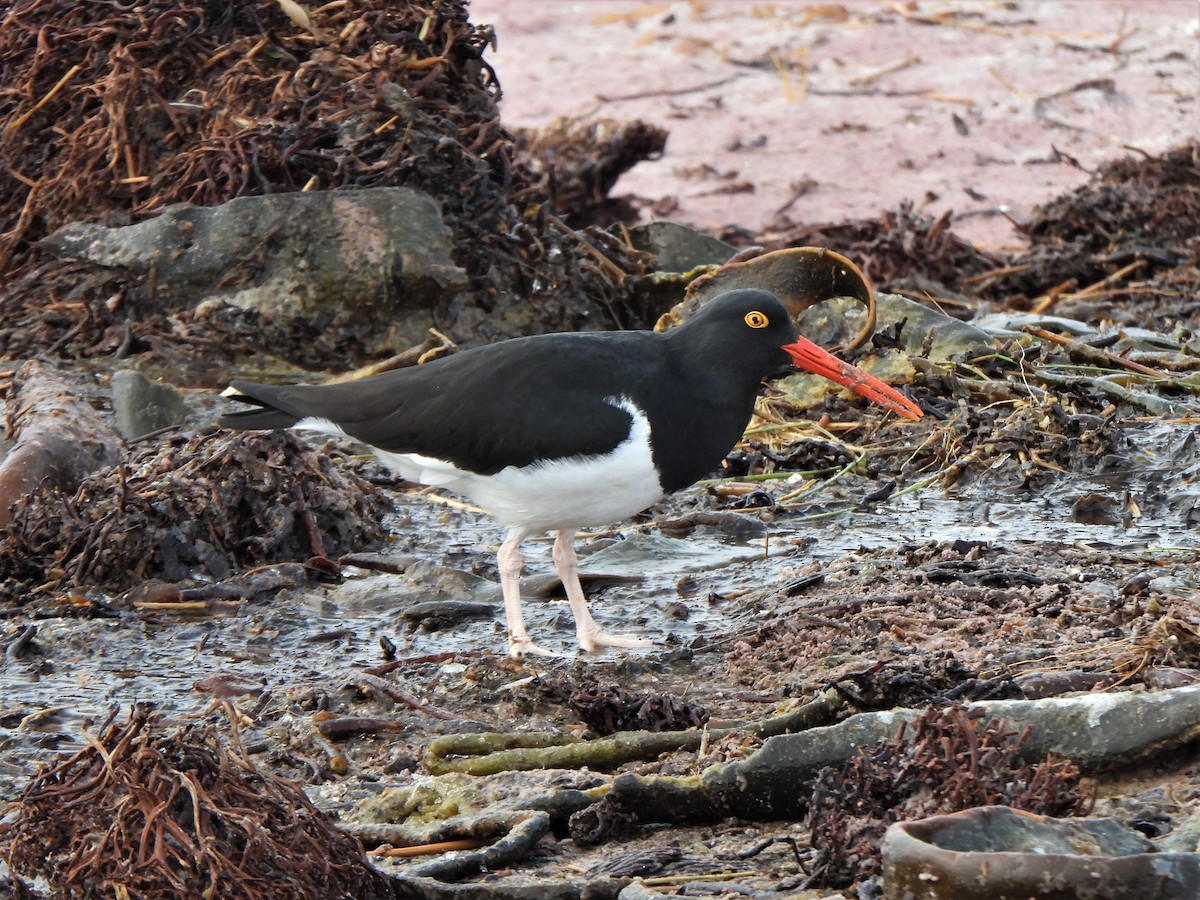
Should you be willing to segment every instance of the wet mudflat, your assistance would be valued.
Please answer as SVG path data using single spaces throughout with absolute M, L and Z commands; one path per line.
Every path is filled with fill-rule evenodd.
M 5 860 L 44 895 L 193 896 L 210 884 L 248 896 L 564 897 L 708 893 L 876 896 L 907 876 L 880 854 L 888 824 L 980 807 L 1119 820 L 1121 854 L 1166 859 L 1184 897 L 1196 884 L 1200 664 L 1198 323 L 1200 192 L 1195 143 L 1117 157 L 1029 213 L 1012 248 L 971 243 L 950 214 L 902 203 L 876 215 L 818 225 L 779 218 L 752 235 L 766 250 L 827 245 L 864 264 L 880 295 L 875 337 L 849 355 L 922 403 L 920 423 L 893 421 L 802 375 L 774 381 L 725 469 L 638 517 L 580 539 L 584 584 L 605 627 L 655 639 L 649 650 L 577 656 L 570 613 L 551 572 L 549 543 L 529 543 L 524 591 L 532 636 L 557 656 L 509 660 L 494 555 L 499 528 L 453 498 L 399 482 L 350 443 L 214 432 L 227 378 L 312 379 L 387 355 L 404 366 L 462 343 L 544 328 L 647 326 L 677 303 L 689 278 L 727 261 L 736 248 L 692 233 L 687 255 L 598 226 L 616 172 L 662 150 L 662 132 L 643 122 L 611 130 L 599 150 L 566 125 L 515 139 L 500 127 L 490 72 L 478 63 L 490 44 L 454 3 L 439 18 L 415 4 L 330 5 L 311 29 L 278 3 L 185 39 L 222 91 L 325 119 L 346 107 L 338 135 L 306 131 L 285 157 L 267 116 L 225 145 L 168 103 L 158 144 L 141 143 L 116 194 L 79 177 L 115 208 L 80 258 L 75 240 L 35 241 L 82 216 L 68 192 L 12 193 L 4 210 L 5 291 L 0 333 L 13 442 L 3 469 L 0 814 Z M 424 305 L 386 308 L 406 326 L 386 330 L 308 295 L 312 318 L 270 317 L 280 244 L 306 260 L 302 235 L 239 247 L 236 273 L 205 284 L 168 232 L 131 238 L 119 229 L 185 188 L 219 191 L 207 165 L 289 190 L 415 184 L 437 202 L 402 200 L 421 222 L 440 203 L 442 250 L 414 258 Z M 6 74 L 34 87 L 7 120 L 24 146 L 69 120 L 100 128 L 83 88 L 104 74 L 81 29 L 60 44 L 62 71 Z M 1015 42 L 1024 20 L 821 8 L 818 27 L 975 28 Z M 847 346 L 862 324 L 861 297 L 802 310 L 803 331 L 823 344 Z M 403 33 L 412 56 L 373 58 L 379 92 L 315 77 L 330 66 L 353 82 L 374 32 Z M 166 27 L 175 11 L 148 6 L 116 16 L 92 41 Z M 1068 52 L 1148 69 L 1129 38 Z M 130 394 L 120 368 L 185 388 L 166 398 Z M 304 76 L 263 94 L 262 84 L 289 56 L 308 61 Z M 136 56 L 145 86 L 193 77 Z M 281 208 L 240 205 L 215 214 L 278 224 Z M 378 194 L 346 217 L 373 225 L 353 239 L 374 247 Z M 325 815 L 359 839 L 391 883 L 367 868 Z M 111 79 L 110 109 L 140 102 L 135 82 Z M 449 128 L 463 155 L 418 165 Z M 1035 117 L 1069 153 L 1091 138 Z M 966 826 L 998 840 L 1021 827 L 991 819 Z M 68 10 L 38 0 L 20 14 L 53 22 Z M 70 478 L 37 467 L 46 455 L 80 464 Z M 556 183 L 536 161 L 572 151 Z M 1156 62 L 1168 83 L 1179 55 L 1163 51 Z M 660 21 L 704 27 L 704 11 Z M 35 175 L 29 154 L 4 177 Z M 722 229 L 733 246 L 750 240 L 746 229 Z M 386 136 L 404 119 L 410 146 Z M 264 27 L 284 50 L 262 53 Z M 545 214 L 549 190 L 566 220 Z
M 528 552 L 530 628 L 559 657 L 515 662 L 503 656 L 502 610 L 494 574 L 495 526 L 483 516 L 411 490 L 398 493 L 386 545 L 333 578 L 313 579 L 262 596 L 220 599 L 189 608 L 174 597 L 66 616 L 49 605 L 11 619 L 5 675 L 5 794 L 15 796 L 44 761 L 78 749 L 111 713 L 122 720 L 135 700 L 158 712 L 163 729 L 204 722 L 239 742 L 253 765 L 298 779 L 318 806 L 358 824 L 368 845 L 379 841 L 356 804 L 393 788 L 449 793 L 453 799 L 408 801 L 405 832 L 386 835 L 385 847 L 481 814 L 553 791 L 596 789 L 618 774 L 689 776 L 755 754 L 763 738 L 736 730 L 698 746 L 556 767 L 541 773 L 435 777 L 428 751 L 433 740 L 466 733 L 545 734 L 555 741 L 602 735 L 605 722 L 627 730 L 737 726 L 798 708 L 835 684 L 850 712 L 975 700 L 1178 687 L 1200 679 L 1196 563 L 1200 542 L 1180 521 L 1191 508 L 1187 489 L 1156 495 L 1152 487 L 1200 465 L 1178 424 L 1128 421 L 1121 429 L 1131 448 L 1112 472 L 1055 473 L 1036 491 L 1023 493 L 981 482 L 956 492 L 936 483 L 881 501 L 863 501 L 879 484 L 865 475 L 845 475 L 814 492 L 800 509 L 729 509 L 736 500 L 718 495 L 733 479 L 678 494 L 644 521 L 585 540 L 584 573 L 601 621 L 613 629 L 653 636 L 659 647 L 579 658 L 572 651 L 573 624 L 550 572 L 549 543 Z M 582 885 L 604 878 L 658 877 L 662 889 L 717 875 L 753 892 L 802 885 L 819 866 L 804 824 L 776 814 L 700 825 L 626 815 L 603 825 L 566 827 L 512 863 L 519 882 Z M 1197 783 L 1192 750 L 1181 748 L 1092 774 L 1079 790 L 1098 798 L 1095 812 L 1184 823 L 1194 808 Z M 700 510 L 714 514 L 688 534 L 676 529 Z M 854 879 L 859 864 L 839 858 L 833 871 Z M 795 486 L 758 482 L 779 496 Z M 675 521 L 667 537 L 653 521 Z M 37 631 L 17 648 L 19 630 Z

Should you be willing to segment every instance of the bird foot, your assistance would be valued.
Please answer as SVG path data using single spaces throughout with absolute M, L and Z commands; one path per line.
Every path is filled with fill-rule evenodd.
M 509 651 L 510 658 L 517 660 L 521 660 L 527 656 L 552 656 L 559 655 L 552 651 L 548 650 L 533 642 L 528 636 L 518 639 L 514 639 L 510 638 Z
M 654 646 L 654 641 L 634 636 L 608 633 L 596 627 L 585 632 L 577 632 L 577 644 L 583 652 L 591 653 L 601 648 L 633 648 Z M 560 656 L 561 654 L 542 647 L 526 636 L 519 639 L 510 638 L 509 656 L 517 661 L 529 656 Z
M 653 641 L 635 636 L 607 633 L 597 627 L 585 632 L 581 631 L 577 635 L 577 643 L 584 652 L 590 653 L 601 647 L 627 648 L 648 647 L 655 645 Z

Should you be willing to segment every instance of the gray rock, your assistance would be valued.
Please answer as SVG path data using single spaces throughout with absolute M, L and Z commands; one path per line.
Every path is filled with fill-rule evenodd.
M 390 611 L 399 615 L 416 604 L 432 602 L 488 602 L 498 589 L 494 583 L 465 571 L 436 565 L 428 562 L 418 562 L 401 574 L 382 574 L 351 578 L 329 590 L 328 596 L 340 609 L 360 611 Z
M 630 228 L 630 236 L 635 249 L 653 254 L 655 258 L 653 265 L 653 271 L 667 273 L 690 273 L 697 268 L 722 265 L 736 253 L 735 248 L 725 242 L 686 226 L 671 221 L 657 220 Z
M 1196 602 L 1199 593 L 1195 583 L 1176 576 L 1160 576 L 1151 579 L 1147 585 L 1148 590 L 1165 595 L 1185 598 Z
M 135 370 L 121 370 L 113 374 L 111 381 L 112 402 L 117 430 L 125 440 L 131 441 L 164 428 L 182 423 L 187 417 L 187 407 L 179 390 L 173 385 L 151 381 Z
M 147 291 L 131 300 L 135 311 L 170 312 L 194 307 L 201 313 L 222 303 L 259 313 L 266 324 L 296 320 L 356 325 L 373 324 L 398 326 L 399 333 L 417 342 L 430 324 L 427 309 L 463 290 L 469 281 L 451 258 L 452 238 L 432 197 L 408 188 L 391 187 L 362 190 L 280 194 L 238 198 L 215 207 L 173 206 L 154 219 L 113 229 L 93 224 L 69 224 L 41 242 L 40 247 L 58 257 L 87 260 L 105 266 L 127 268 L 147 276 Z

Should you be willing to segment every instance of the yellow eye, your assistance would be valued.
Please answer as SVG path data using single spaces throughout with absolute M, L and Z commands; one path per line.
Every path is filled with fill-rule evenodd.
M 768 327 L 769 321 L 767 315 L 759 311 L 751 311 L 744 316 L 744 320 L 749 327 L 758 329 Z

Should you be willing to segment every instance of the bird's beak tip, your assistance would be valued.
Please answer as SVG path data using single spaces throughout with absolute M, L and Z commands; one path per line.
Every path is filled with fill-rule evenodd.
M 782 347 L 796 367 L 821 376 L 851 389 L 875 403 L 913 421 L 922 417 L 924 413 L 918 405 L 895 389 L 859 368 L 837 358 L 804 337 L 798 337 L 796 341 Z

